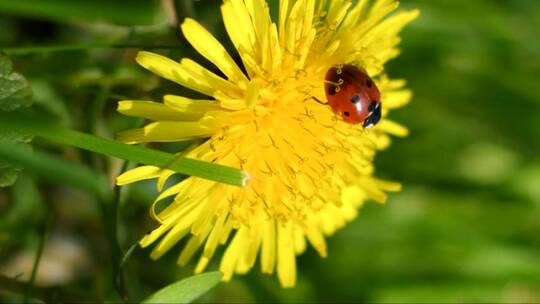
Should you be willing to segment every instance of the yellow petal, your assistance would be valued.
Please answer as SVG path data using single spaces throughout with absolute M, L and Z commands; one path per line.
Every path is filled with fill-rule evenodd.
M 271 274 L 274 272 L 276 257 L 276 235 L 275 220 L 271 219 L 264 222 L 263 227 L 263 234 L 261 252 L 261 271 L 264 273 Z
M 383 119 L 377 126 L 377 129 L 399 137 L 403 137 L 408 136 L 409 132 L 408 129 L 401 125 L 397 123 L 387 119 Z
M 162 256 L 175 245 L 183 238 L 189 233 L 189 225 L 182 225 L 177 224 L 167 234 L 152 251 L 150 257 L 155 260 L 158 259 Z M 187 223 L 184 219 L 183 223 Z
M 163 169 L 161 173 L 160 174 L 157 185 L 157 189 L 160 193 L 162 191 L 167 181 L 170 177 L 176 173 L 176 172 L 171 170 Z
M 278 224 L 278 243 L 277 247 L 278 251 L 277 270 L 278 277 L 281 284 L 284 288 L 294 287 L 296 280 L 296 259 L 294 250 L 293 231 L 293 223 L 287 223 L 285 224 Z
M 116 184 L 120 186 L 124 185 L 143 180 L 155 178 L 159 176 L 161 168 L 153 166 L 141 166 L 134 169 L 125 172 L 116 178 Z
M 196 235 L 193 235 L 184 248 L 177 261 L 178 265 L 182 266 L 186 265 L 195 253 L 201 246 L 208 235 L 210 231 L 211 225 L 207 225 L 200 235 L 194 236 Z
M 212 257 L 219 243 L 219 240 L 224 230 L 225 225 L 227 218 L 227 213 L 223 213 L 216 221 L 212 230 L 208 237 L 207 241 L 204 248 L 204 252 L 203 255 L 209 259 Z
M 147 101 L 139 101 L 125 100 L 123 101 L 119 101 L 118 105 L 117 110 L 121 113 L 128 116 L 140 117 L 152 120 L 196 120 L 202 117 L 202 113 L 195 117 L 183 113 L 164 104 L 155 102 Z
M 210 260 L 210 259 L 204 256 L 201 256 L 198 263 L 197 264 L 194 271 L 195 274 L 198 274 L 203 272 L 207 266 Z
M 316 250 L 321 257 L 326 257 L 327 255 L 327 248 L 325 240 L 323 235 L 318 227 L 311 227 L 306 231 L 306 235 L 309 241 Z
M 181 213 L 177 213 L 172 216 L 164 221 L 160 226 L 149 233 L 142 238 L 139 242 L 140 246 L 144 248 L 150 245 L 166 232 L 172 228 L 177 222 L 177 220 L 183 216 L 185 214 Z
M 295 224 L 293 235 L 294 233 L 294 244 L 295 254 L 298 255 L 303 254 L 305 251 L 307 246 L 305 237 L 304 233 L 301 228 L 296 225 Z
M 246 271 L 253 267 L 255 263 L 260 246 L 261 245 L 262 235 L 261 236 L 262 228 L 258 225 L 255 225 L 250 229 L 248 245 L 246 249 L 242 260 L 246 267 Z
M 220 102 L 220 106 L 225 109 L 230 110 L 238 110 L 245 109 L 246 105 L 245 100 L 242 98 L 234 98 L 220 91 L 216 91 L 214 94 L 214 98 Z
M 197 22 L 191 18 L 187 18 L 181 26 L 183 34 L 190 43 L 197 51 L 220 69 L 227 77 L 233 81 L 247 81 L 247 78 L 218 40 L 213 37 L 206 29 Z
M 142 128 L 132 129 L 121 132 L 118 135 L 118 140 L 131 144 L 149 142 L 172 142 L 188 140 L 194 138 L 207 137 L 213 134 L 216 130 L 204 126 L 197 122 L 183 122 L 163 121 L 160 121 L 149 124 Z
M 374 179 L 375 182 L 378 187 L 386 191 L 394 192 L 398 192 L 401 191 L 402 187 L 401 183 L 389 181 L 380 180 L 378 179 Z
M 256 34 L 257 40 L 260 44 L 263 39 L 263 37 L 267 35 L 268 28 L 272 23 L 268 5 L 266 1 L 262 0 L 255 0 L 253 1 L 246 1 L 245 3 L 251 17 L 253 24 L 253 28 Z M 268 50 L 260 49 L 259 52 L 265 52 Z
M 203 79 L 207 82 L 209 86 L 215 90 L 219 90 L 225 92 L 231 96 L 241 96 L 243 89 L 245 85 L 245 82 L 241 82 L 234 83 L 219 76 L 210 71 L 191 59 L 183 58 L 180 62 L 183 67 L 193 75 L 194 75 L 198 78 Z
M 283 46 L 285 43 L 286 23 L 287 23 L 289 8 L 289 1 L 287 0 L 280 0 L 279 3 L 279 32 L 280 44 Z
M 255 56 L 253 47 L 256 42 L 255 32 L 254 31 L 252 22 L 248 11 L 243 1 L 233 0 L 229 0 L 224 2 L 221 8 L 224 24 L 228 34 L 237 50 L 241 53 L 247 53 Z
M 368 0 L 359 0 L 355 6 L 351 9 L 347 15 L 347 16 L 339 30 L 345 32 L 345 34 L 349 33 L 349 32 L 354 25 L 357 24 L 360 19 L 365 13 L 366 3 L 367 5 Z
M 230 281 L 235 270 L 237 264 L 242 252 L 245 238 L 245 228 L 241 228 L 241 229 L 237 231 L 232 241 L 228 246 L 224 254 L 220 264 L 220 270 L 223 274 L 223 281 Z
M 250 108 L 254 108 L 257 103 L 259 98 L 260 85 L 259 82 L 254 80 L 255 81 L 251 81 L 247 89 L 246 96 L 246 106 Z
M 212 96 L 215 89 L 211 85 L 208 80 L 198 75 L 191 72 L 178 63 L 166 57 L 150 52 L 142 51 L 137 54 L 136 60 L 141 66 L 162 77 L 177 83 L 185 87 L 192 89 L 208 96 Z
M 193 99 L 181 96 L 173 95 L 164 95 L 164 104 L 173 109 L 177 111 L 182 112 L 185 116 L 191 118 L 188 120 L 196 120 L 201 118 L 206 113 L 209 111 L 214 111 L 221 110 L 221 107 L 213 100 L 207 100 Z
M 412 92 L 409 90 L 401 90 L 397 91 L 391 91 L 384 97 L 383 104 L 383 108 L 386 109 L 393 109 L 402 107 L 408 104 L 412 97 Z

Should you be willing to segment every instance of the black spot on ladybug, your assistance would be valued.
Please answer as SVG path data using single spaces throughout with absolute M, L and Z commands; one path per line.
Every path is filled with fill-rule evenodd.
M 372 101 L 370 105 L 368 106 L 368 110 L 369 112 L 373 112 L 375 110 L 377 103 L 376 101 Z
M 334 87 L 330 87 L 328 90 L 328 94 L 331 95 L 335 95 L 336 93 L 336 88 Z
M 353 95 L 355 96 L 351 97 L 350 101 L 354 104 L 358 103 L 362 100 L 361 99 L 359 95 Z
M 368 88 L 372 88 L 372 83 L 368 78 L 366 81 L 366 85 Z
M 349 115 L 351 114 L 347 111 L 346 110 L 343 114 L 347 117 L 351 116 Z

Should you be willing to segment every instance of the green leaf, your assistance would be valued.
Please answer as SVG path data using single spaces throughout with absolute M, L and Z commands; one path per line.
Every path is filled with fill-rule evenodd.
M 244 186 L 248 179 L 248 174 L 241 170 L 234 168 L 183 157 L 176 155 L 156 150 L 145 148 L 141 146 L 128 145 L 116 141 L 103 138 L 56 126 L 52 123 L 48 122 L 42 117 L 20 113 L 12 113 L 8 115 L 0 112 L 0 130 L 20 131 L 49 140 L 58 144 L 72 146 L 91 151 L 143 164 L 156 166 L 162 168 L 167 168 L 185 175 L 195 176 L 215 181 L 238 186 Z
M 12 64 L 8 57 L 0 53 L 0 110 L 9 111 L 28 106 L 32 104 L 31 95 L 31 90 L 27 80 L 20 74 L 12 72 Z
M 163 12 L 161 8 L 160 1 L 154 0 L 149 1 L 119 0 L 112 1 L 106 0 L 79 1 L 65 0 L 26 0 L 22 1 L 0 0 L 0 12 L 30 17 L 34 17 L 48 19 L 63 22 L 67 21 L 80 20 L 108 22 L 130 25 L 134 25 L 155 24 L 165 19 Z
M 202 274 L 196 275 L 174 283 L 165 287 L 151 295 L 150 297 L 143 301 L 143 303 L 190 303 L 214 287 L 220 282 L 222 275 L 220 272 L 208 272 Z
M 32 105 L 31 94 L 31 90 L 27 80 L 20 74 L 12 72 L 12 63 L 10 59 L 2 53 L 0 53 L 0 111 L 9 111 Z M 4 187 L 11 186 L 17 179 L 17 177 L 22 168 L 18 166 L 13 166 L 0 160 L 0 187 Z M 30 143 L 31 137 L 19 133 L 17 129 L 10 132 L 0 129 L 0 140 L 9 141 L 13 143 Z M 31 148 L 28 144 L 27 149 Z
M 14 166 L 0 159 L 0 187 L 7 187 L 12 185 L 16 181 L 18 176 L 20 172 L 23 168 L 19 166 Z M 10 143 L 26 144 L 31 141 L 31 137 L 26 135 L 22 135 L 17 133 L 11 132 L 0 132 L 0 140 L 7 141 L 12 142 Z M 27 149 L 31 149 L 31 145 L 24 145 Z
M 13 167 L 7 164 L 0 161 L 0 187 L 7 187 L 12 185 L 17 179 L 18 175 L 21 170 L 21 168 L 17 167 Z

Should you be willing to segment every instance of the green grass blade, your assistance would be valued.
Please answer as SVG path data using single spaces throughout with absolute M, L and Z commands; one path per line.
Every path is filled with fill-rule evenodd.
M 179 49 L 185 47 L 181 45 L 169 45 L 165 44 L 161 45 L 155 44 L 150 45 L 148 44 L 124 43 L 94 43 L 92 44 L 77 44 L 55 45 L 43 45 L 8 47 L 2 48 L 3 51 L 9 55 L 23 55 L 35 53 L 41 53 L 64 52 L 98 49 L 145 49 L 149 50 L 164 49 L 164 50 Z
M 155 24 L 164 20 L 163 11 L 159 1 L 145 1 L 117 0 L 113 1 L 105 0 L 79 1 L 65 0 L 28 0 L 22 1 L 0 0 L 0 12 L 10 14 L 48 19 L 62 22 L 76 20 L 80 20 L 108 22 L 130 25 Z
M 55 143 L 70 146 L 127 160 L 147 165 L 151 165 L 163 168 L 167 168 L 182 174 L 186 175 L 199 177 L 223 183 L 239 186 L 244 186 L 249 176 L 244 171 L 234 168 L 183 157 L 169 153 L 151 149 L 140 146 L 127 145 L 116 141 L 103 138 L 56 126 L 54 124 L 48 123 L 38 117 L 33 117 L 19 113 L 9 113 L 11 114 L 0 113 L 0 130 L 15 131 L 38 136 Z
M 220 272 L 207 272 L 187 278 L 169 285 L 151 295 L 150 297 L 143 301 L 143 303 L 190 303 L 214 287 L 220 282 L 222 275 Z
M 33 151 L 27 146 L 3 140 L 0 140 L 0 159 L 10 164 L 23 167 L 28 171 L 54 183 L 68 185 L 104 196 L 108 193 L 105 181 L 104 179 L 85 166 L 67 161 L 44 152 L 37 151 Z

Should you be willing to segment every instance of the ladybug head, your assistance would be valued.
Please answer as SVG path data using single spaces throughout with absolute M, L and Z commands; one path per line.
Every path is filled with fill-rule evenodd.
M 377 124 L 381 118 L 381 107 L 382 109 L 381 103 L 372 103 L 369 108 L 370 113 L 368 117 L 364 120 L 363 127 L 365 128 L 369 128 Z

